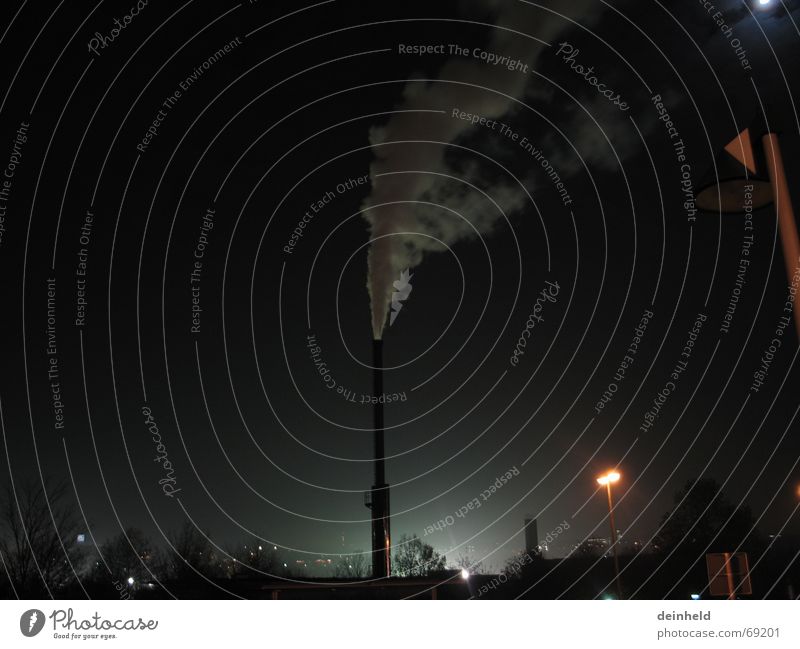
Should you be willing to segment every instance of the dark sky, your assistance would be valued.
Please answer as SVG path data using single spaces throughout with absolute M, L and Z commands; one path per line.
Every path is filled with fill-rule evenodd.
M 484 127 L 469 128 L 441 144 L 395 143 L 416 174 L 452 172 L 435 205 L 407 207 L 431 232 L 446 231 L 453 208 L 481 229 L 411 268 L 413 291 L 385 338 L 385 391 L 406 397 L 386 407 L 387 478 L 392 487 L 392 535 L 419 534 L 476 498 L 510 470 L 513 477 L 469 515 L 424 538 L 452 560 L 465 553 L 496 567 L 522 548 L 522 519 L 535 516 L 542 537 L 566 519 L 571 527 L 550 549 L 558 557 L 587 536 L 606 535 L 605 503 L 594 482 L 599 472 L 620 465 L 618 524 L 629 538 L 650 539 L 678 487 L 699 474 L 717 478 L 730 498 L 750 506 L 764 532 L 800 530 L 793 512 L 798 458 L 796 335 L 790 326 L 757 394 L 750 386 L 782 314 L 787 278 L 772 205 L 754 212 L 750 232 L 742 215 L 687 214 L 677 153 L 651 98 L 660 94 L 683 142 L 693 192 L 702 184 L 716 153 L 765 106 L 769 124 L 780 133 L 789 180 L 800 178 L 797 92 L 800 9 L 760 13 L 743 2 L 716 0 L 714 12 L 695 2 L 349 2 L 336 0 L 303 10 L 294 2 L 147 4 L 105 48 L 87 51 L 94 32 L 107 36 L 132 3 L 3 6 L 2 166 L 10 162 L 21 123 L 29 123 L 9 190 L 0 250 L 3 281 L 2 478 L 71 478 L 92 533 L 98 541 L 132 524 L 157 538 L 190 520 L 223 544 L 255 534 L 277 545 L 311 555 L 369 549 L 369 523 L 362 493 L 372 485 L 371 406 L 357 402 L 371 390 L 370 302 L 366 287 L 369 227 L 359 212 L 372 191 L 370 133 L 433 87 L 446 87 L 449 54 L 400 55 L 399 44 L 458 44 L 487 50 L 502 27 L 511 52 L 532 52 L 532 36 L 547 40 L 529 72 L 497 72 L 471 97 L 496 99 L 513 74 L 526 76 L 498 119 L 540 149 L 562 179 L 573 202 L 566 206 L 539 162 L 518 143 Z M 699 313 L 706 318 L 685 369 L 651 428 L 638 429 L 678 361 Z M 653 312 L 631 368 L 599 415 L 594 406 L 613 380 L 645 310 Z M 562 41 L 628 104 L 624 111 L 605 99 L 558 54 Z M 518 366 L 508 361 L 547 281 L 559 285 L 556 301 L 547 301 Z M 729 331 L 720 331 L 738 276 L 744 234 L 753 234 L 749 265 Z M 455 117 L 419 112 L 407 124 L 409 140 L 426 140 Z M 159 483 L 166 475 L 143 412 L 146 407 L 157 424 L 178 492 L 167 497 Z M 192 333 L 192 271 L 200 232 L 208 236 L 199 279 L 200 332 Z M 353 392 L 355 403 L 325 386 L 306 344 L 312 334 L 335 384 Z M 300 218 L 328 192 L 334 196 L 312 219 L 290 255 L 283 251 Z M 76 327 L 79 255 L 86 248 L 85 321 Z M 48 354 L 48 279 L 55 286 L 55 354 Z M 49 365 L 56 358 L 64 426 L 57 427 Z M 87 210 L 94 216 L 88 243 L 80 241 Z M 730 42 L 738 38 L 751 68 L 746 71 Z M 203 62 L 230 43 L 229 51 L 203 70 Z M 366 176 L 366 182 L 339 192 L 336 185 Z M 195 75 L 169 109 L 163 103 Z M 207 209 L 213 209 L 213 228 L 202 230 Z M 137 151 L 155 120 L 155 135 Z

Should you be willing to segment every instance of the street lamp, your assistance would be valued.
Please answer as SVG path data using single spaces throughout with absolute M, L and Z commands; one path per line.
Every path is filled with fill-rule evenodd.
M 606 487 L 611 529 L 611 540 L 612 544 L 616 585 L 618 598 L 622 600 L 622 592 L 619 569 L 617 541 L 617 536 L 614 518 L 611 485 L 619 480 L 621 476 L 617 471 L 611 471 L 597 478 L 598 484 Z
M 619 473 L 615 471 L 612 471 L 605 475 L 598 477 L 597 481 L 600 485 L 605 486 L 610 483 L 614 483 L 618 481 L 621 477 Z

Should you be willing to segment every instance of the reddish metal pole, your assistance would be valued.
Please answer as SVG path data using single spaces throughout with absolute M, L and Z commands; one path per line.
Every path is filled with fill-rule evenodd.
M 791 287 L 795 277 L 800 271 L 800 243 L 785 171 L 777 134 L 768 132 L 762 139 L 767 166 L 772 188 L 783 252 L 789 284 Z M 793 306 L 797 335 L 800 336 L 800 300 L 795 299 Z

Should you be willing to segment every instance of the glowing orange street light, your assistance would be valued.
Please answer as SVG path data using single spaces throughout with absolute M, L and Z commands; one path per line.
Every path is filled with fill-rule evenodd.
M 597 481 L 600 485 L 605 486 L 616 482 L 620 479 L 621 475 L 616 471 L 612 471 L 605 475 L 598 477 Z
M 611 471 L 597 478 L 598 484 L 606 487 L 609 511 L 609 516 L 611 528 L 611 540 L 613 552 L 616 585 L 618 598 L 622 600 L 622 591 L 619 570 L 617 539 L 616 528 L 614 518 L 611 485 L 619 481 L 622 476 L 616 471 Z

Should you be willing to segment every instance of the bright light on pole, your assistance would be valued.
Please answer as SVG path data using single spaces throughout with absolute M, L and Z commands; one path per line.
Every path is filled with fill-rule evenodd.
M 617 595 L 620 600 L 622 599 L 622 591 L 619 570 L 618 553 L 616 529 L 614 518 L 611 485 L 619 481 L 621 477 L 620 473 L 616 471 L 610 471 L 603 475 L 597 478 L 597 483 L 602 486 L 606 487 L 611 529 L 611 542 L 613 553 L 616 586 L 617 588 Z
M 598 477 L 597 480 L 598 484 L 605 486 L 616 482 L 620 479 L 621 475 L 615 471 L 611 471 L 605 475 Z
M 127 580 L 128 585 L 131 586 L 133 585 L 135 580 L 134 579 L 133 577 L 129 577 Z

